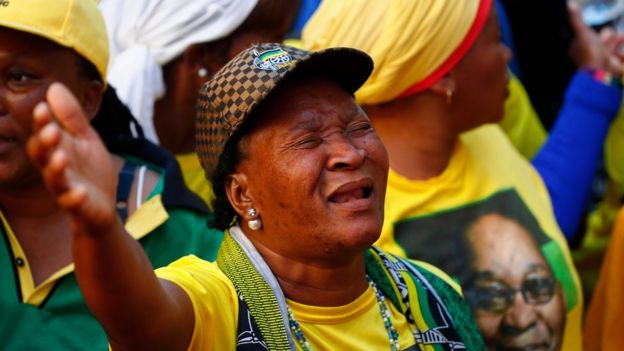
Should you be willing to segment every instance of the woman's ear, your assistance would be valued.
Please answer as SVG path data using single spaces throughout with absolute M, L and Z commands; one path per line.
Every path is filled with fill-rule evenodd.
M 100 109 L 103 97 L 104 92 L 104 88 L 103 83 L 97 80 L 90 80 L 87 84 L 82 97 L 82 107 L 85 114 L 89 120 L 92 120 L 96 115 Z
M 223 63 L 220 60 L 215 50 L 211 50 L 210 46 L 205 43 L 200 43 L 198 44 L 194 44 L 187 47 L 182 55 L 182 61 L 184 64 L 186 69 L 192 73 L 199 87 L 213 76 L 212 75 L 220 69 Z
M 448 101 L 453 95 L 456 91 L 457 88 L 455 79 L 453 78 L 451 72 L 434 83 L 429 89 L 432 92 L 443 97 Z
M 248 186 L 246 174 L 238 172 L 240 173 L 233 173 L 229 175 L 225 183 L 225 190 L 230 203 L 241 219 L 247 215 L 247 209 L 248 209 L 254 206 L 253 201 L 253 197 L 250 193 Z

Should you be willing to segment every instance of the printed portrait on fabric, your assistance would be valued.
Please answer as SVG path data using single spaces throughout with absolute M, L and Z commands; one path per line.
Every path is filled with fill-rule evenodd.
M 565 288 L 570 285 L 571 278 L 563 271 L 559 272 L 550 267 L 565 267 L 563 256 L 558 247 L 542 229 L 515 191 L 510 190 L 501 192 L 481 201 L 454 209 L 415 218 L 408 218 L 395 225 L 395 240 L 405 249 L 408 256 L 434 264 L 459 281 L 489 349 L 496 350 L 524 349 L 529 350 L 558 350 L 561 346 L 567 311 L 575 305 L 577 301 L 567 301 Z

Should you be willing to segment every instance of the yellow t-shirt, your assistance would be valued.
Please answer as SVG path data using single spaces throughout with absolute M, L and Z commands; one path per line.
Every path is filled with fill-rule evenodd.
M 233 284 L 215 263 L 211 263 L 192 256 L 185 256 L 167 267 L 156 270 L 156 274 L 161 278 L 169 280 L 179 285 L 188 295 L 193 305 L 195 320 L 195 325 L 189 350 L 216 350 L 220 351 L 235 350 L 238 309 L 238 298 Z M 360 297 L 347 305 L 336 307 L 321 307 L 305 305 L 286 300 L 307 339 L 314 350 L 369 350 L 388 349 L 390 345 L 373 289 L 369 287 Z M 404 316 L 393 305 L 390 301 L 386 299 L 386 304 L 389 308 L 392 322 L 398 333 L 401 350 L 416 344 Z M 435 268 L 432 272 L 446 281 L 451 280 Z M 456 284 L 451 284 L 452 288 L 457 288 Z M 432 267 L 426 265 L 422 265 L 428 269 Z
M 166 267 L 156 270 L 157 276 L 175 283 L 181 287 L 187 294 L 192 302 L 195 319 L 195 324 L 192 338 L 188 350 L 207 351 L 220 351 L 235 350 L 238 309 L 238 298 L 233 284 L 219 269 L 216 263 L 205 261 L 193 256 L 185 256 Z
M 565 309 L 560 307 L 557 318 L 565 323 L 563 341 L 564 350 L 579 350 L 581 343 L 581 318 L 583 303 L 578 276 L 571 259 L 567 243 L 556 222 L 546 188 L 535 170 L 513 147 L 498 125 L 487 125 L 462 135 L 448 166 L 441 175 L 422 181 L 409 180 L 390 169 L 386 197 L 385 220 L 381 236 L 376 245 L 382 249 L 404 257 L 430 262 L 458 280 L 468 297 L 467 283 L 474 283 L 475 276 L 469 274 L 476 259 L 472 257 L 469 248 L 468 233 L 489 214 L 499 213 L 503 221 L 509 218 L 525 227 L 532 238 L 518 243 L 532 242 L 536 247 L 535 251 L 540 252 L 561 287 L 563 297 L 557 296 L 565 302 Z M 518 289 L 519 283 L 515 282 L 511 287 Z M 498 249 L 490 247 L 487 251 L 494 252 Z
M 204 171 L 198 158 L 197 154 L 193 152 L 194 153 L 180 154 L 175 156 L 179 164 L 183 177 L 188 188 L 200 197 L 206 204 L 211 211 L 212 209 L 211 201 L 215 198 L 210 181 L 206 179 Z

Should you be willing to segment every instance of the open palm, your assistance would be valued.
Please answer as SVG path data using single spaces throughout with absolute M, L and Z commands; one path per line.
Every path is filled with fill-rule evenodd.
M 46 96 L 47 102 L 40 103 L 33 112 L 35 128 L 28 142 L 28 153 L 35 164 L 41 171 L 46 185 L 56 196 L 58 204 L 71 214 L 73 227 L 75 232 L 93 235 L 106 231 L 118 221 L 114 205 L 116 183 L 117 179 L 110 155 L 95 130 L 91 127 L 78 102 L 66 87 L 59 83 L 54 83 L 49 88 Z

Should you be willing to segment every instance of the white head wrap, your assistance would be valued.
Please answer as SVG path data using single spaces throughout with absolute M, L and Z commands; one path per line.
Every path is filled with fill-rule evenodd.
M 121 100 L 126 103 L 143 128 L 146 136 L 149 140 L 158 143 L 153 121 L 154 102 L 165 94 L 165 89 L 161 67 L 184 52 L 187 47 L 193 44 L 217 40 L 230 34 L 244 22 L 256 5 L 257 0 L 101 0 L 99 6 L 105 19 L 110 40 L 111 51 L 108 75 L 108 82 L 115 87 Z

